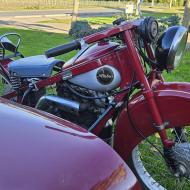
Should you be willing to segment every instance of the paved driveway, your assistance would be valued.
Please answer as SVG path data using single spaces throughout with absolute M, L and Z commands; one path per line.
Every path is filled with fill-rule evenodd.
M 68 32 L 70 28 L 70 24 L 58 23 L 52 23 L 54 22 L 48 23 L 49 22 L 44 23 L 41 21 L 47 20 L 60 19 L 64 19 L 70 17 L 72 12 L 71 10 L 44 10 L 40 11 L 16 11 L 4 12 L 0 12 L 0 25 L 2 26 L 9 27 L 13 27 L 25 29 L 37 29 L 46 31 L 50 32 L 63 33 L 68 33 Z M 106 16 L 112 15 L 117 13 L 121 13 L 122 9 L 113 9 L 101 8 L 99 9 L 94 9 L 80 10 L 79 15 L 81 17 Z
M 70 26 L 70 24 L 56 23 L 41 23 L 41 21 L 48 20 L 53 18 L 55 17 L 47 17 L 49 18 L 39 17 L 17 18 L 3 17 L 5 18 L 0 18 L 0 23 L 1 27 L 10 27 L 22 29 L 30 29 L 35 30 L 33 29 L 47 31 L 47 32 L 64 33 L 68 33 Z M 64 18 L 66 17 L 57 17 L 60 19 Z

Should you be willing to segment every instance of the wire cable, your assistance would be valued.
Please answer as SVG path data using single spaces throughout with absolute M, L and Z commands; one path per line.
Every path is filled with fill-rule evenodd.
M 112 93 L 108 94 L 110 95 L 97 96 L 99 97 L 95 96 L 96 97 L 86 96 L 81 94 L 75 90 L 67 83 L 65 83 L 69 90 L 76 95 L 82 98 L 90 100 L 99 99 L 107 98 L 111 96 L 118 95 L 116 94 L 122 93 L 129 90 L 130 86 L 126 87 L 127 88 L 122 89 L 119 91 Z M 134 86 L 138 84 L 140 82 L 138 81 L 132 84 L 130 85 Z
M 126 101 L 127 109 L 127 115 L 129 119 L 129 121 L 132 127 L 137 133 L 137 134 L 145 140 L 153 147 L 157 150 L 164 159 L 165 161 L 166 159 L 163 153 L 149 140 L 145 137 L 142 131 L 135 126 L 131 118 L 131 115 L 129 109 L 129 99 L 133 89 L 133 87 L 134 86 L 130 85 L 129 93 L 128 93 Z M 131 85 L 134 81 L 135 77 L 135 73 L 134 71 L 131 83 Z

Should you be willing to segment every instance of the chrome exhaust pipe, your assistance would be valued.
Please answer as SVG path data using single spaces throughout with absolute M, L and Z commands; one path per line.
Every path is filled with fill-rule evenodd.
M 53 95 L 44 95 L 46 96 L 42 96 L 39 100 L 35 107 L 35 108 L 45 111 L 51 106 L 53 106 L 63 111 L 68 112 L 73 114 L 78 115 L 80 110 L 80 104 L 78 102 L 64 98 Z

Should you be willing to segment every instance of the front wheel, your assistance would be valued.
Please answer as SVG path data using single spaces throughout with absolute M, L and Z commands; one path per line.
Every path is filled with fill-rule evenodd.
M 155 134 L 147 138 L 151 143 L 151 144 L 146 140 L 142 141 L 132 152 L 130 159 L 129 164 L 134 173 L 135 173 L 145 189 L 156 190 L 161 190 L 165 189 L 170 190 L 190 190 L 190 127 L 186 127 L 185 129 L 181 128 L 180 134 L 178 129 L 167 129 L 167 133 L 169 137 L 175 141 L 175 147 L 174 145 L 170 151 L 163 150 L 161 141 L 158 134 Z M 157 148 L 151 145 L 153 143 Z M 162 155 L 158 152 L 161 151 Z

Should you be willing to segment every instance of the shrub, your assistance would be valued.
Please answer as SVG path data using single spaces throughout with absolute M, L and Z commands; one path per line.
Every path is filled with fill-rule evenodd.
M 110 27 L 106 26 L 108 27 L 101 27 L 97 29 L 93 29 L 88 22 L 89 21 L 77 21 L 73 23 L 69 32 L 69 35 L 73 36 L 75 38 L 81 38 L 88 35 L 98 32 L 99 32 L 108 28 Z M 180 24 L 181 18 L 179 16 L 175 15 L 175 16 L 168 17 L 164 17 L 157 19 L 159 24 L 159 32 L 160 34 L 166 29 L 169 27 Z M 139 17 L 131 15 L 129 16 L 123 14 L 119 16 L 121 17 L 119 18 L 124 18 L 126 20 L 131 20 L 136 19 Z
M 93 30 L 87 21 L 77 21 L 73 23 L 72 22 L 71 28 L 69 32 L 69 35 L 73 36 L 75 38 L 81 38 L 85 36 L 90 34 L 92 31 Z
M 167 17 L 163 17 L 159 19 L 158 20 L 160 32 L 161 33 L 166 29 L 169 27 L 177 25 L 180 25 L 181 23 L 181 18 L 179 16 L 175 15 L 176 16 Z
M 77 21 L 73 23 L 72 22 L 71 28 L 69 32 L 69 35 L 73 36 L 75 38 L 81 38 L 88 35 L 98 32 L 99 32 L 108 28 L 109 27 L 101 27 L 97 29 L 93 29 L 87 21 Z

